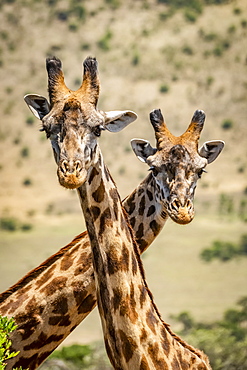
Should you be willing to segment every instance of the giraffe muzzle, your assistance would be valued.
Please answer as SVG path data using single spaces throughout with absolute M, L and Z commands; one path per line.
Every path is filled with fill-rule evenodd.
M 182 202 L 177 198 L 173 198 L 168 204 L 168 206 L 167 210 L 169 215 L 173 221 L 179 224 L 184 224 L 184 225 L 189 223 L 193 220 L 194 216 L 194 209 L 193 202 L 189 199 L 186 200 Z
M 57 173 L 58 175 L 59 183 L 64 187 L 70 189 L 74 189 L 78 188 L 83 185 L 86 180 L 87 176 L 87 172 L 85 168 L 84 168 L 79 160 L 73 161 L 64 160 L 59 164 Z

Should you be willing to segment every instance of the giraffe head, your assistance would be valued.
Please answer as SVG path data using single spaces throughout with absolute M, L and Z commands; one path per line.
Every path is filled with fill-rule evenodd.
M 205 170 L 206 165 L 214 161 L 220 153 L 224 146 L 224 142 L 219 140 L 205 142 L 202 147 L 198 150 L 198 143 L 205 119 L 205 113 L 200 110 L 196 110 L 193 116 L 190 124 L 186 131 L 180 136 L 176 137 L 168 130 L 160 110 L 155 110 L 150 113 L 150 120 L 155 132 L 157 148 L 153 148 L 148 141 L 139 139 L 132 139 L 131 144 L 133 149 L 138 158 L 149 165 L 154 180 L 158 190 L 157 195 L 157 200 L 161 203 L 163 211 L 170 216 L 173 221 L 182 224 L 186 224 L 192 221 L 194 216 L 194 207 L 193 202 L 197 181 Z
M 104 112 L 96 109 L 99 96 L 100 84 L 96 59 L 90 57 L 86 58 L 83 64 L 84 68 L 83 79 L 81 86 L 77 91 L 70 90 L 65 84 L 61 61 L 54 57 L 46 59 L 46 66 L 48 74 L 48 87 L 50 103 L 43 97 L 39 95 L 26 95 L 24 98 L 27 104 L 36 117 L 42 120 L 42 131 L 45 131 L 47 136 L 51 141 L 55 159 L 58 166 L 57 172 L 59 181 L 61 185 L 67 188 L 72 189 L 80 187 L 86 180 L 89 169 L 97 159 L 95 154 L 97 146 L 97 138 L 101 135 L 101 131 L 106 129 L 112 132 L 117 132 L 121 130 L 138 117 L 133 111 L 116 111 Z

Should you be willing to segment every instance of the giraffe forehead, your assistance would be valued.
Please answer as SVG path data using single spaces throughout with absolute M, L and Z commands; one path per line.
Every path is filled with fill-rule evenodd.
M 164 166 L 163 165 L 171 167 L 199 167 L 204 165 L 205 159 L 200 156 L 196 150 L 191 150 L 191 148 L 181 144 L 177 144 L 169 148 L 165 148 L 156 152 L 151 159 L 151 164 L 160 167 Z

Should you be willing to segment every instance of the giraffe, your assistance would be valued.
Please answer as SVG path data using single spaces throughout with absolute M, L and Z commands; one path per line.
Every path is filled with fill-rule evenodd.
M 100 84 L 98 76 L 96 59 L 88 58 L 84 61 L 84 76 L 82 86 L 85 92 L 83 101 L 79 101 L 78 93 L 69 94 L 65 86 L 60 61 L 53 59 L 48 60 L 48 79 L 49 93 L 52 103 L 52 108 L 49 114 L 42 119 L 43 127 L 49 136 L 60 131 L 60 140 L 53 146 L 58 167 L 57 173 L 60 184 L 68 189 L 77 188 L 91 244 L 98 304 L 107 352 L 114 369 L 172 369 L 176 368 L 185 369 L 211 369 L 207 357 L 201 352 L 188 345 L 172 332 L 168 325 L 163 322 L 146 283 L 138 248 L 134 238 L 132 230 L 122 206 L 116 187 L 104 162 L 97 142 L 97 138 L 103 129 L 115 132 L 125 127 L 131 121 L 125 115 L 110 122 L 110 127 L 103 114 L 96 110 Z M 202 170 L 207 165 L 207 159 L 200 156 L 197 152 L 197 144 L 203 124 L 202 116 L 205 114 L 198 110 L 193 117 L 193 121 L 184 135 L 187 139 L 187 144 L 193 148 L 195 162 L 191 172 Z M 179 172 L 180 182 L 184 182 L 185 163 Z M 191 206 L 183 203 L 182 218 L 189 218 L 184 208 Z M 156 121 L 157 111 L 153 111 L 152 123 Z M 85 115 L 85 106 L 87 110 L 87 119 L 82 119 Z M 60 128 L 56 127 L 59 121 Z
M 4 315 L 14 316 L 19 325 L 19 329 L 13 333 L 12 339 L 15 349 L 20 351 L 19 356 L 11 360 L 8 368 L 23 365 L 31 370 L 36 368 L 88 314 L 95 307 L 95 287 L 90 254 L 91 250 L 86 232 L 77 237 L 69 244 L 29 273 L 16 284 L 0 295 L 0 312 Z M 123 203 L 126 211 L 131 213 L 133 222 L 136 214 L 136 222 L 133 226 L 134 232 L 142 230 L 142 236 L 139 240 L 141 253 L 149 245 L 163 226 L 168 216 L 165 216 L 164 206 L 159 205 L 156 200 L 154 182 L 151 173 Z M 42 119 L 49 111 L 49 104 L 46 99 L 38 95 L 28 95 L 25 99 L 35 116 Z M 62 274 L 64 278 L 64 286 L 47 298 L 45 285 L 52 291 L 57 283 L 57 277 Z M 53 309 L 63 302 L 63 312 Z M 150 227 L 145 225 L 159 224 L 154 233 Z M 143 213 L 143 204 L 148 205 L 148 214 Z M 139 140 L 145 148 L 148 142 Z M 61 318 L 62 313 L 66 316 L 66 321 Z M 83 269 L 78 266 L 84 261 Z M 85 282 L 82 285 L 78 278 Z M 24 306 L 23 302 L 28 302 Z M 81 303 L 78 297 L 82 299 Z
M 86 232 L 82 233 L 57 253 L 49 258 L 14 285 L 0 295 L 0 313 L 4 315 L 13 316 L 20 327 L 12 335 L 12 342 L 15 350 L 19 350 L 20 354 L 9 362 L 8 369 L 22 365 L 22 366 L 31 370 L 36 368 L 70 333 L 88 314 L 96 305 L 95 287 L 91 257 L 91 249 Z M 139 236 L 137 240 L 142 253 L 152 242 L 164 225 L 168 216 L 165 211 L 164 202 L 160 204 L 156 193 L 155 179 L 150 173 L 133 192 L 123 201 L 123 205 L 127 212 L 131 214 L 131 221 L 134 232 Z M 26 95 L 25 100 L 36 117 L 41 118 L 49 113 L 50 106 L 46 99 L 38 95 Z M 63 278 L 64 286 L 55 291 L 59 276 Z M 138 144 L 145 148 L 150 145 L 147 141 L 138 139 Z M 53 294 L 45 295 L 48 287 Z M 58 310 L 59 305 L 63 305 L 63 311 Z M 159 225 L 154 230 L 150 225 Z M 149 210 L 145 213 L 144 204 Z M 66 320 L 62 319 L 62 315 L 66 315 Z M 207 150 L 208 156 L 211 151 Z

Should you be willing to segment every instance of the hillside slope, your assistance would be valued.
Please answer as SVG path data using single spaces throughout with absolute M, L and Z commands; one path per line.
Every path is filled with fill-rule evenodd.
M 243 0 L 221 5 L 204 6 L 201 14 L 197 14 L 193 22 L 183 8 L 173 11 L 161 2 L 149 1 L 123 2 L 117 1 L 71 2 L 59 1 L 6 1 L 1 4 L 0 40 L 1 44 L 0 69 L 1 90 L 0 101 L 0 172 L 1 176 L 0 195 L 0 215 L 15 216 L 26 219 L 32 215 L 33 221 L 49 213 L 79 212 L 77 198 L 72 194 L 58 187 L 51 150 L 43 135 L 38 132 L 39 122 L 33 118 L 23 101 L 24 94 L 32 92 L 47 96 L 47 77 L 45 67 L 45 57 L 54 54 L 62 59 L 67 85 L 74 90 L 81 82 L 82 62 L 88 54 L 98 58 L 102 87 L 99 107 L 106 110 L 119 109 L 132 109 L 138 113 L 139 120 L 119 135 L 104 134 L 101 140 L 103 153 L 123 197 L 145 176 L 147 168 L 134 157 L 128 142 L 133 137 L 140 137 L 150 140 L 154 145 L 154 137 L 149 120 L 149 112 L 155 108 L 161 108 L 170 129 L 176 134 L 180 134 L 187 126 L 195 109 L 204 109 L 207 117 L 201 140 L 222 139 L 226 141 L 226 147 L 221 157 L 212 166 L 200 185 L 203 189 L 204 196 L 217 196 L 221 193 L 231 193 L 242 199 L 246 186 L 246 106 L 247 94 L 246 59 L 247 3 Z M 221 128 L 225 122 L 230 122 L 230 129 Z

